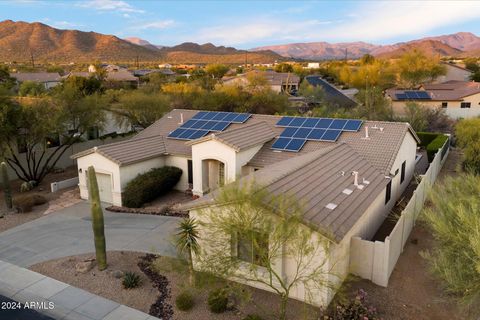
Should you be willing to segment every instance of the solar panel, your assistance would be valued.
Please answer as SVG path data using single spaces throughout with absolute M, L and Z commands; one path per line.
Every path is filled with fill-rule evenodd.
M 347 122 L 347 120 L 341 119 L 337 119 L 333 120 L 329 128 L 330 129 L 335 129 L 342 130 L 345 125 Z
M 184 139 L 188 140 L 191 135 L 197 131 L 198 130 L 190 129 L 184 129 L 186 130 L 177 137 L 179 139 Z
M 227 113 L 219 112 L 211 119 L 213 120 L 220 121 L 224 119 L 227 115 Z
M 205 120 L 197 120 L 194 124 L 189 127 L 195 129 L 199 129 L 201 128 L 209 122 Z
M 197 139 L 202 137 L 208 134 L 209 131 L 207 130 L 196 130 L 193 134 L 189 136 L 189 139 Z
M 208 130 L 212 130 L 212 128 L 218 123 L 215 121 L 207 121 L 207 123 L 201 127 L 201 129 Z
M 169 137 L 176 138 L 186 130 L 186 129 L 179 128 L 175 130 L 169 134 Z
M 231 121 L 234 123 L 243 123 L 250 118 L 251 114 L 245 113 L 240 113 L 242 114 L 238 114 L 236 118 L 233 120 Z
M 340 135 L 342 131 L 340 130 L 334 130 L 328 129 L 328 131 L 327 129 L 321 139 L 323 141 L 330 141 L 335 142 L 338 138 Z
M 272 147 L 273 149 L 284 150 L 284 149 L 288 144 L 291 140 L 290 138 L 284 138 L 280 137 L 273 143 Z
M 228 113 L 224 119 L 222 120 L 224 121 L 233 122 L 233 121 L 238 115 L 238 113 Z
M 202 119 L 205 115 L 209 113 L 209 112 L 208 112 L 203 111 L 199 112 L 192 117 L 192 119 Z
M 316 118 L 307 118 L 305 122 L 302 125 L 302 127 L 314 128 L 317 123 L 318 123 L 320 119 Z
M 296 117 L 287 125 L 291 127 L 293 126 L 296 127 L 300 127 L 306 120 L 306 118 Z
M 291 139 L 291 140 L 285 148 L 286 151 L 290 151 L 297 152 L 301 149 L 306 142 L 306 140 L 302 139 Z
M 326 130 L 324 129 L 312 129 L 312 130 L 309 134 L 307 138 L 309 140 L 321 140 L 322 137 Z
M 360 120 L 348 120 L 347 124 L 344 126 L 343 131 L 350 131 L 357 132 L 361 126 L 362 125 L 362 121 Z
M 281 133 L 280 137 L 293 137 L 298 129 L 299 128 L 293 127 L 286 127 L 282 133 Z
M 298 129 L 295 133 L 293 137 L 294 138 L 306 139 L 308 135 L 309 135 L 312 130 L 311 128 L 298 128 Z
M 288 126 L 288 124 L 295 118 L 293 117 L 282 117 L 276 124 L 276 126 Z
M 217 112 L 209 112 L 201 119 L 204 120 L 212 120 L 214 116 L 215 117 L 217 114 Z
M 193 124 L 194 124 L 198 121 L 196 120 L 190 119 L 192 120 L 189 120 L 182 125 L 181 127 L 184 128 L 191 128 Z
M 331 119 L 321 118 L 315 127 L 318 128 L 327 129 L 333 121 L 333 119 Z
M 420 99 L 431 99 L 430 94 L 429 96 L 428 92 L 424 91 L 418 91 L 417 94 L 418 95 Z
M 395 94 L 397 99 L 399 100 L 403 100 L 407 99 L 407 95 L 403 93 L 399 93 Z
M 215 126 L 210 130 L 213 131 L 223 131 L 232 123 L 228 122 L 220 121 L 215 124 Z

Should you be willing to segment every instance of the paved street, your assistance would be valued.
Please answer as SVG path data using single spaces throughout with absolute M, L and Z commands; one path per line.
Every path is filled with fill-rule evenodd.
M 27 267 L 40 262 L 72 255 L 94 252 L 93 235 L 91 224 L 90 211 L 88 202 L 83 201 L 79 203 L 50 215 L 37 219 L 0 233 L 0 260 L 6 261 L 19 266 Z M 159 216 L 118 213 L 112 213 L 104 210 L 107 250 L 122 250 L 146 252 L 172 256 L 176 256 L 176 250 L 171 240 L 180 218 Z

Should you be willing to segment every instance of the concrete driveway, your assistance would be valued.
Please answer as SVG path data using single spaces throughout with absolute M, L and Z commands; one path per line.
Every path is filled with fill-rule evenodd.
M 93 235 L 91 223 L 89 202 L 83 201 L 72 206 L 0 233 L 0 259 L 22 267 L 27 267 L 40 262 L 72 255 L 94 252 Z M 173 237 L 180 218 L 172 217 L 118 213 L 112 213 L 104 210 L 104 219 L 107 250 L 119 250 L 144 252 L 170 256 L 176 256 L 176 251 L 173 242 Z

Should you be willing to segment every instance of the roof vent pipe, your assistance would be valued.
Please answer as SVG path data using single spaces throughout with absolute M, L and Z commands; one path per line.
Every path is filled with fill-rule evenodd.
M 178 124 L 183 124 L 184 120 L 183 119 L 183 113 L 180 113 L 180 123 Z
M 354 176 L 354 186 L 358 188 L 359 184 L 358 183 L 358 172 L 356 171 L 352 171 L 352 175 Z
M 365 137 L 361 138 L 367 140 L 368 140 L 370 139 L 369 134 L 369 130 L 368 126 L 365 126 Z

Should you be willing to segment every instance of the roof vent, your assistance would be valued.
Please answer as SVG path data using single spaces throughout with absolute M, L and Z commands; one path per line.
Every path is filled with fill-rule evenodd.
M 373 127 L 371 128 L 376 130 L 377 129 L 379 129 L 379 128 L 376 123 L 375 123 Z
M 179 124 L 183 124 L 184 122 L 183 117 L 183 113 L 180 113 L 180 120 Z
M 93 149 L 94 151 L 95 152 L 96 152 L 98 148 L 96 145 Z
M 369 134 L 369 127 L 367 126 L 365 126 L 365 136 L 361 139 L 368 140 L 370 139 Z
M 353 191 L 353 190 L 347 188 L 343 190 L 342 193 L 347 194 L 345 195 L 349 195 L 354 192 Z
M 370 181 L 369 181 L 364 178 L 362 178 L 362 184 L 367 185 L 371 184 L 370 183 Z
M 383 132 L 384 128 L 385 127 L 381 127 L 379 128 L 380 132 Z
M 332 203 L 328 203 L 325 207 L 330 210 L 334 210 L 337 206 L 336 204 Z

